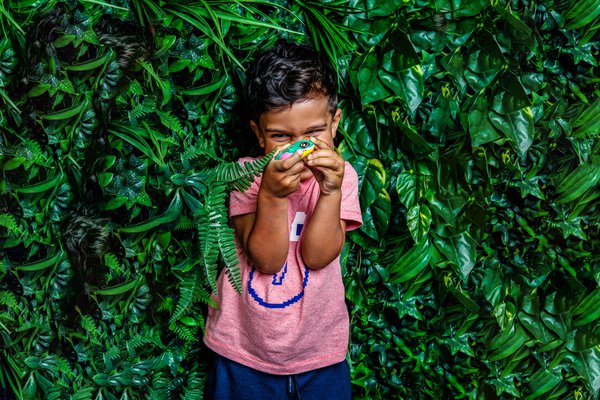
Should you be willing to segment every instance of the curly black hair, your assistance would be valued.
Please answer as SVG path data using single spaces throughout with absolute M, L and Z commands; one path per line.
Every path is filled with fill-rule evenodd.
M 250 64 L 247 74 L 247 90 L 249 115 L 252 120 L 257 121 L 261 114 L 274 110 L 278 110 L 289 107 L 293 104 L 320 95 L 328 96 L 328 104 L 330 112 L 334 115 L 338 106 L 337 87 L 337 77 L 328 60 L 319 53 L 308 46 L 296 43 L 282 43 L 262 53 Z

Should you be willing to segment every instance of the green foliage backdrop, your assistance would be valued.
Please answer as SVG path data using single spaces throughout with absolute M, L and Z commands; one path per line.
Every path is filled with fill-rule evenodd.
M 339 70 L 343 116 L 338 137 L 339 150 L 359 173 L 364 226 L 350 235 L 341 257 L 352 320 L 349 355 L 355 399 L 403 399 L 593 399 L 600 392 L 600 212 L 600 104 L 599 95 L 600 0 L 431 0 L 270 1 L 220 0 L 84 0 L 76 1 L 6 0 L 0 6 L 0 397 L 32 399 L 201 399 L 207 368 L 201 330 L 218 269 L 226 267 L 232 284 L 241 285 L 226 218 L 226 193 L 233 187 L 243 188 L 267 161 L 239 167 L 230 162 L 257 149 L 245 122 L 243 103 L 244 64 L 259 50 L 281 38 L 310 43 L 334 59 Z M 84 238 L 74 246 L 97 255 L 84 261 L 66 255 L 72 237 Z M 127 37 L 109 38 L 121 20 L 130 21 Z M 141 47 L 127 50 L 121 43 L 137 37 Z M 39 23 L 45 12 L 53 16 L 51 23 Z M 130 50 L 135 61 L 122 60 Z

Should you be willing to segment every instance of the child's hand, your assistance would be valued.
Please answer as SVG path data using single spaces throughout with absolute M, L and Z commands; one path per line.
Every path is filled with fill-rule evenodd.
M 312 153 L 308 155 L 304 161 L 306 165 L 312 172 L 320 187 L 321 193 L 327 195 L 341 190 L 342 182 L 344 174 L 344 160 L 327 142 L 315 137 L 311 137 L 311 141 L 315 144 L 316 148 Z
M 269 195 L 282 198 L 286 197 L 297 190 L 300 184 L 300 177 L 301 173 L 304 169 L 304 164 L 300 161 L 302 153 L 301 149 L 292 156 L 283 160 L 277 160 L 274 158 L 270 161 L 264 171 L 261 183 L 261 190 L 265 190 Z

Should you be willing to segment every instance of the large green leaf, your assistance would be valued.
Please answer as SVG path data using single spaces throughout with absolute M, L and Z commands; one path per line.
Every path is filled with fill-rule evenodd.
M 563 203 L 572 201 L 583 195 L 586 190 L 595 186 L 600 179 L 600 160 L 594 160 L 593 164 L 585 164 L 581 165 L 573 171 L 561 181 L 556 190 L 556 192 L 560 194 L 556 201 L 559 203 Z
M 572 5 L 567 11 L 564 18 L 569 21 L 567 25 L 567 29 L 574 29 L 579 28 L 593 21 L 600 13 L 600 1 L 596 0 L 582 0 Z
M 424 237 L 421 241 L 404 253 L 402 254 L 395 260 L 393 262 L 388 269 L 391 275 L 390 280 L 391 283 L 402 283 L 418 275 L 428 264 L 431 256 L 429 240 Z
M 428 206 L 423 204 L 424 205 L 417 205 L 409 208 L 407 216 L 407 224 L 412 237 L 415 243 L 419 243 L 427 234 L 429 230 L 432 219 L 432 215 L 430 210 Z
M 246 68 L 258 53 L 281 40 L 309 43 L 334 62 L 342 117 L 336 137 L 337 150 L 358 171 L 364 227 L 348 233 L 340 259 L 351 319 L 349 356 L 353 399 L 447 399 L 596 398 L 600 387 L 598 315 L 599 149 L 598 50 L 600 26 L 598 0 L 517 2 L 476 0 L 397 1 L 389 0 L 216 1 L 88 0 L 80 2 L 27 0 L 0 4 L 0 170 L 0 390 L 18 398 L 81 399 L 202 398 L 208 359 L 201 343 L 209 307 L 219 307 L 213 295 L 220 270 L 225 284 L 244 292 L 232 228 L 227 218 L 226 197 L 229 188 L 244 190 L 265 164 L 235 164 L 239 157 L 261 154 L 246 121 Z M 84 260 L 73 252 L 74 235 L 85 240 Z
M 384 98 L 391 94 L 379 77 L 379 62 L 375 53 L 369 50 L 362 59 L 358 68 L 358 88 L 361 95 L 361 103 L 365 105 Z
M 467 67 L 464 72 L 465 78 L 468 83 L 473 89 L 478 91 L 488 86 L 496 77 L 505 61 L 502 51 L 495 37 L 490 32 L 483 30 L 474 39 L 473 46 L 470 48 L 468 56 L 465 62 Z
M 530 108 L 526 108 L 503 116 L 493 111 L 489 112 L 489 118 L 493 126 L 501 132 L 513 142 L 517 149 L 518 153 L 523 157 L 533 142 L 535 134 L 533 116 Z
M 409 209 L 413 207 L 420 196 L 417 189 L 417 180 L 415 176 L 408 171 L 404 171 L 396 177 L 396 190 L 399 197 L 399 202 Z
M 423 95 L 423 75 L 420 67 L 417 65 L 401 71 L 395 74 L 391 74 L 381 68 L 378 72 L 378 75 L 381 81 L 399 97 L 406 106 L 410 113 L 414 113 L 422 101 Z
M 490 114 L 490 109 L 485 95 L 482 93 L 476 97 L 467 114 L 469 133 L 471 137 L 471 142 L 473 147 L 480 146 L 489 142 L 491 142 L 501 137 L 494 125 L 489 118 Z
M 376 159 L 370 159 L 368 162 L 365 174 L 362 183 L 360 193 L 360 200 L 361 208 L 364 210 L 377 200 L 379 195 L 385 187 L 386 181 L 386 173 L 380 161 Z
M 408 36 L 405 32 L 398 30 L 394 30 L 388 39 L 391 47 L 383 56 L 381 66 L 387 71 L 391 73 L 399 72 L 412 67 L 418 65 L 420 60 Z
M 467 231 L 459 234 L 453 235 L 446 237 L 434 235 L 434 242 L 437 248 L 457 269 L 462 279 L 466 279 L 475 266 L 477 251 L 477 244 L 469 234 Z
M 476 15 L 480 13 L 484 7 L 488 5 L 489 3 L 485 1 L 481 0 L 470 1 L 466 0 L 435 0 L 435 6 L 436 10 L 441 13 L 450 13 L 453 18 L 467 17 Z

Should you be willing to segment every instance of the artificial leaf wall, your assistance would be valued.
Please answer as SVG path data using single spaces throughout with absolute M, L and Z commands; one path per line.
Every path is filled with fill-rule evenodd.
M 3 398 L 48 399 L 202 398 L 209 357 L 201 342 L 204 319 L 218 271 L 224 268 L 232 285 L 241 285 L 226 215 L 227 191 L 245 188 L 269 160 L 242 166 L 232 163 L 240 156 L 260 154 L 247 125 L 244 103 L 244 67 L 257 51 L 281 39 L 308 42 L 334 60 L 339 76 L 342 119 L 337 148 L 359 173 L 364 226 L 349 234 L 341 256 L 347 297 L 352 317 L 350 355 L 354 399 L 511 399 L 516 398 L 595 399 L 600 389 L 599 287 L 600 107 L 598 88 L 599 1 L 397 1 L 393 0 L 251 1 L 132 0 L 78 1 L 4 1 L 0 6 L 0 309 L 0 388 Z

